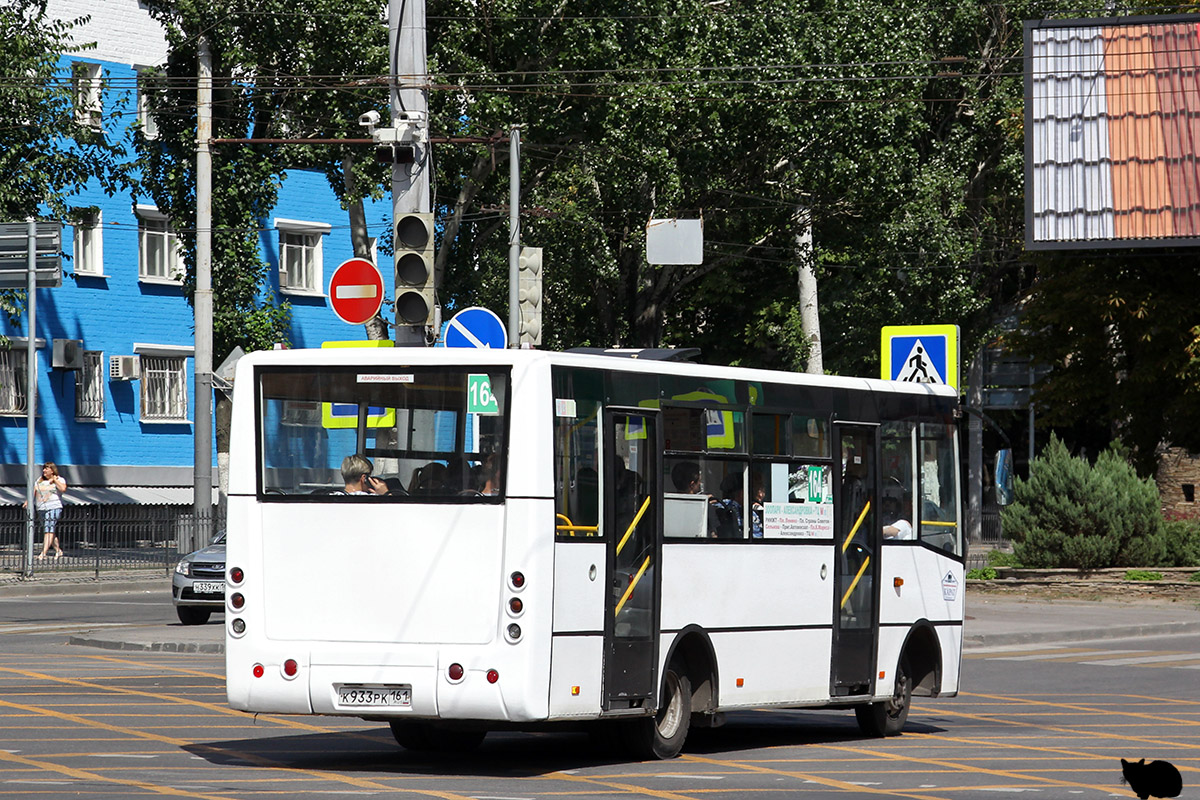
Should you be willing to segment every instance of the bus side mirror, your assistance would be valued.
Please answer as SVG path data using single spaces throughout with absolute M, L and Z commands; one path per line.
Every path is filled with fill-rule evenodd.
M 997 503 L 1001 506 L 1006 506 L 1013 502 L 1013 458 L 1011 449 L 1006 448 L 997 452 L 994 475 Z

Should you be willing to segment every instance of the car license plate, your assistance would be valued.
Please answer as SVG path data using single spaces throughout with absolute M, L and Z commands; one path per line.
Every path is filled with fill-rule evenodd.
M 199 594 L 223 594 L 225 590 L 225 586 L 224 582 L 218 581 L 216 582 L 194 582 L 192 588 L 194 593 Z
M 337 687 L 339 705 L 354 707 L 411 707 L 411 685 L 341 685 Z

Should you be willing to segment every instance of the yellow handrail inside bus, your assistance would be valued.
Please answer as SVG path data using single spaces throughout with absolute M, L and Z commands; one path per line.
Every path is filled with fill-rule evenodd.
M 638 571 L 631 580 L 629 585 L 616 607 L 614 612 L 614 616 L 618 615 L 648 568 L 650 563 L 651 558 L 648 554 Z
M 842 552 L 846 551 L 854 536 L 861 525 L 870 507 L 870 501 L 868 500 L 851 530 L 847 536 L 842 546 Z
M 590 536 L 598 534 L 598 526 L 573 525 L 570 519 L 565 515 L 560 513 L 556 513 L 556 518 L 562 520 L 566 523 L 556 525 L 556 532 L 565 532 L 574 535 L 577 531 L 586 533 L 585 535 Z
M 648 507 L 650 502 L 650 496 L 647 496 L 641 507 L 630 524 L 627 530 L 620 541 L 616 549 L 618 555 L 632 534 Z
M 841 600 L 840 608 L 844 606 L 860 580 L 866 569 L 870 561 L 869 555 L 864 561 L 854 579 Z
M 950 527 L 957 527 L 957 521 L 936 521 L 922 520 L 920 524 L 923 525 Z

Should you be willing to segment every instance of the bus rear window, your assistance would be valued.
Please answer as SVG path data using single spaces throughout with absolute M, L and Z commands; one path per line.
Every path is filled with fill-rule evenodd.
M 298 369 L 261 369 L 258 374 L 259 489 L 263 498 L 327 495 L 357 499 L 341 470 L 347 456 L 364 455 L 371 467 L 371 477 L 383 482 L 389 490 L 381 499 L 404 500 L 451 499 L 464 502 L 501 496 L 509 377 L 507 370 L 475 371 L 459 368 L 309 367 Z

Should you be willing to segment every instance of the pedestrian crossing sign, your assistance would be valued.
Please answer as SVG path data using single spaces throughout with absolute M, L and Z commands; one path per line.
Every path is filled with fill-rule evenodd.
M 881 377 L 886 380 L 938 384 L 958 388 L 960 383 L 958 349 L 959 328 L 955 325 L 922 325 L 918 326 L 886 326 L 882 328 L 881 345 Z

